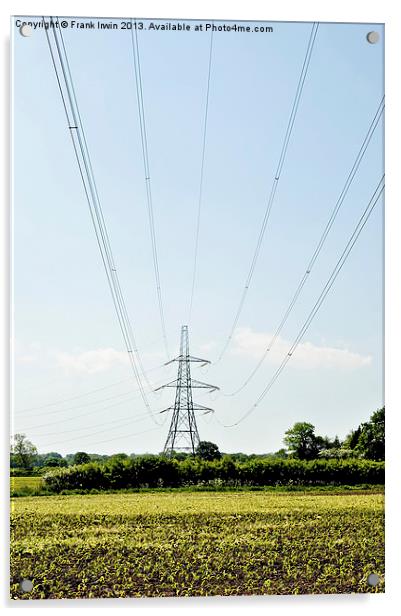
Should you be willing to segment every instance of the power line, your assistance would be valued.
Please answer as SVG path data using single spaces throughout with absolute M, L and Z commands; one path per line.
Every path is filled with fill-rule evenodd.
M 97 392 L 106 390 L 126 382 L 130 382 L 131 378 L 127 378 L 102 387 L 87 391 L 81 394 L 44 404 L 33 407 L 29 407 L 17 410 L 16 413 L 23 413 L 38 410 L 52 406 L 55 406 L 70 401 L 82 398 Z M 163 366 L 158 366 L 145 371 L 148 373 L 154 371 L 158 369 Z M 131 391 L 140 391 L 138 389 Z M 102 400 L 96 402 L 104 401 Z
M 278 337 L 294 307 L 320 253 L 333 224 L 349 190 L 380 119 L 384 110 L 384 97 L 383 97 L 372 121 L 348 176 L 327 223 L 304 273 L 286 310 L 279 324 L 268 345 L 256 366 L 242 385 L 232 392 L 222 395 L 230 397 L 236 395 L 246 387 L 255 375 L 263 363 Z
M 38 383 L 35 379 L 35 383 L 22 388 L 21 387 L 21 391 L 26 392 L 30 392 L 33 390 L 47 388 L 51 385 L 63 379 L 63 377 L 59 375 L 53 379 L 44 383 Z
M 107 404 L 102 407 L 93 409 L 88 412 L 80 413 L 76 415 L 62 419 L 58 418 L 57 420 L 51 422 L 45 421 L 47 423 L 31 426 L 26 430 L 38 427 L 45 427 L 51 425 L 57 425 L 65 423 L 86 417 L 92 415 L 97 414 L 100 412 L 111 409 L 134 400 L 138 396 L 134 396 L 123 400 L 121 400 L 112 404 Z
M 148 146 L 142 80 L 140 58 L 137 30 L 133 26 L 131 19 L 131 37 L 137 100 L 141 138 L 142 152 L 145 176 L 146 194 L 148 215 L 151 239 L 153 261 L 159 311 L 163 340 L 167 357 L 168 360 L 170 356 L 168 345 L 166 330 L 161 287 L 157 245 L 154 217 L 153 203 L 151 185 L 151 179 L 148 150 Z
M 61 52 L 55 29 L 53 29 L 57 52 L 64 80 L 73 121 L 72 125 L 63 93 L 55 62 L 55 58 L 50 45 L 50 40 L 46 32 L 58 83 L 63 100 L 69 129 L 89 206 L 90 212 L 102 258 L 120 325 L 129 353 L 135 352 L 143 377 L 148 383 L 135 340 L 122 293 L 119 280 L 100 201 L 84 129 L 80 113 L 62 31 L 59 31 L 65 58 L 65 64 Z M 87 187 L 85 182 L 83 170 L 76 147 L 76 142 L 74 138 L 75 130 L 77 135 L 83 163 L 87 177 L 88 183 Z M 91 194 L 92 204 L 89 198 L 88 186 Z
M 110 409 L 134 400 L 140 396 L 140 393 L 133 396 L 130 395 L 122 400 L 114 404 L 106 404 L 106 406 L 98 407 L 86 413 L 79 413 L 79 415 L 62 419 L 59 418 L 55 421 L 50 423 L 42 424 L 38 426 L 37 425 L 27 428 L 27 430 L 33 428 L 51 425 L 55 425 L 91 415 Z M 83 405 L 79 405 L 63 409 L 58 409 L 35 414 L 35 418 L 39 416 L 47 415 L 51 415 L 68 412 L 84 408 L 115 399 L 122 396 L 126 396 L 131 392 L 127 392 L 111 397 L 91 402 Z M 157 386 L 164 382 L 164 380 L 160 380 L 153 385 Z M 145 415 L 148 415 L 147 411 Z
M 89 402 L 86 403 L 64 408 L 58 408 L 50 410 L 42 411 L 37 414 L 36 409 L 31 409 L 23 413 L 21 412 L 17 414 L 34 413 L 35 418 L 40 416 L 47 415 L 52 415 L 67 412 L 74 410 L 85 408 L 89 406 L 92 406 L 120 398 L 128 395 L 128 399 L 134 399 L 141 395 L 139 388 L 135 390 L 129 390 L 125 392 L 108 397 Z M 131 395 L 136 392 L 139 392 L 139 393 L 133 396 Z M 159 380 L 155 385 L 159 382 L 164 382 Z
M 217 360 L 215 363 L 219 363 L 223 357 L 231 341 L 240 316 L 245 302 L 259 255 L 262 243 L 270 215 L 273 203 L 284 164 L 290 139 L 293 129 L 299 105 L 310 62 L 313 49 L 319 25 L 319 22 L 314 22 L 312 28 L 301 72 L 298 83 L 294 100 L 277 166 L 260 231 L 258 237 L 250 268 L 245 283 L 240 300 L 230 331 L 229 335 Z
M 132 417 L 132 415 L 108 422 L 102 422 L 101 424 L 97 424 L 97 427 L 113 425 L 124 421 L 128 419 L 127 424 L 122 425 L 127 425 L 133 420 L 138 421 L 142 421 L 148 418 L 148 414 L 145 412 L 138 416 Z M 73 432 L 75 433 L 84 430 L 93 430 L 93 426 L 88 427 L 84 427 L 77 429 L 76 427 L 70 430 L 63 430 L 61 434 L 67 434 Z M 37 438 L 45 436 L 49 436 L 60 435 L 60 430 L 49 433 L 40 433 L 37 435 L 33 435 Z M 32 429 L 27 429 L 26 432 L 32 433 Z M 52 425 L 51 423 L 46 425 Z M 121 425 L 116 427 L 122 427 Z
M 78 395 L 67 398 L 57 400 L 53 402 L 40 405 L 33 407 L 27 407 L 14 411 L 17 413 L 23 413 L 45 408 L 59 404 L 69 401 L 81 398 L 103 390 L 111 388 L 126 382 L 131 381 L 131 377 L 127 379 L 124 379 L 103 387 L 94 389 Z
M 45 26 L 45 32 L 53 65 L 65 112 L 69 130 L 94 229 L 120 327 L 127 350 L 131 366 L 139 388 L 143 402 L 153 420 L 157 423 L 151 409 L 144 389 L 136 362 L 137 361 L 144 380 L 148 383 L 141 359 L 138 350 L 122 292 L 112 254 L 108 235 L 97 190 L 95 178 L 90 160 L 90 156 L 80 115 L 75 91 L 71 85 L 73 83 L 61 29 L 60 34 L 63 46 L 65 61 L 59 43 L 56 28 L 52 28 L 56 50 L 53 49 L 48 30 Z M 61 70 L 65 91 L 64 92 L 56 60 L 56 52 Z
M 128 342 L 136 356 L 137 360 L 142 376 L 148 387 L 149 391 L 152 391 L 152 387 L 148 380 L 136 343 L 133 331 L 122 292 L 106 225 L 95 179 L 89 150 L 78 104 L 75 89 L 63 36 L 62 30 L 60 30 L 60 36 L 65 59 L 65 65 L 67 69 L 69 80 L 67 80 L 64 69 L 64 64 L 57 41 L 56 33 L 54 31 L 54 37 L 56 42 L 59 59 L 63 73 L 68 94 L 72 113 L 75 121 L 75 116 L 74 111 L 76 111 L 82 136 L 82 142 L 85 150 L 86 158 L 83 155 L 83 160 L 87 173 L 89 168 L 91 182 L 88 183 L 92 194 L 94 207 L 97 217 L 100 234 L 102 240 L 109 269 L 109 275 L 113 292 L 112 290 L 113 303 L 115 297 L 128 334 Z M 71 85 L 71 89 L 73 96 L 74 107 L 70 94 L 69 85 Z M 67 120 L 69 124 L 68 112 L 65 105 L 64 105 L 67 115 Z M 96 226 L 92 216 L 92 221 L 96 230 Z M 75 127 L 68 126 L 70 129 Z M 71 138 L 73 134 L 71 131 Z
M 139 432 L 127 434 L 118 435 L 118 436 L 99 441 L 85 445 L 87 447 L 91 447 L 95 445 L 106 443 L 117 440 L 120 440 L 124 438 L 130 438 L 144 434 L 153 431 L 158 430 L 164 425 L 165 419 L 159 426 L 146 430 Z M 62 441 L 54 442 L 49 444 L 41 445 L 42 448 L 46 447 L 48 448 L 58 444 L 62 444 L 66 441 Z M 81 438 L 80 436 L 76 438 Z M 76 440 L 78 439 L 73 439 Z
M 188 323 L 190 326 L 191 320 L 195 286 L 198 260 L 199 237 L 200 227 L 201 211 L 203 192 L 204 170 L 208 116 L 209 103 L 210 83 L 212 62 L 213 40 L 213 27 L 212 29 L 210 39 L 208 69 L 206 95 L 205 109 L 203 129 L 202 149 L 200 173 L 198 202 L 195 237 L 194 260 L 190 299 Z
M 112 396 L 89 402 L 65 408 L 58 408 L 44 411 L 40 412 L 36 412 L 36 409 L 31 409 L 28 411 L 17 413 L 22 415 L 26 415 L 26 413 L 34 413 L 34 418 L 46 415 L 53 415 L 61 413 L 67 412 L 92 406 L 120 398 L 128 395 L 131 399 L 131 394 L 139 390 L 128 390 L 128 391 Z
M 60 36 L 64 53 L 65 63 L 68 72 L 69 82 L 65 75 L 63 57 L 62 58 L 55 31 L 54 36 L 69 98 L 72 113 L 76 124 L 75 110 L 79 120 L 79 125 L 82 136 L 82 143 L 77 125 L 77 134 L 80 146 L 84 145 L 84 150 L 82 158 L 88 175 L 90 189 L 92 194 L 94 206 L 100 233 L 109 269 L 110 279 L 114 291 L 113 302 L 115 296 L 120 315 L 122 318 L 122 323 L 126 330 L 126 335 L 130 352 L 135 354 L 142 376 L 150 391 L 152 391 L 152 387 L 148 380 L 137 346 L 131 323 L 126 306 L 117 271 L 106 225 L 96 183 L 85 133 L 78 104 L 64 40 L 62 30 L 60 30 Z M 71 100 L 69 85 L 71 85 L 71 89 L 73 96 Z
M 384 175 L 383 175 L 372 196 L 367 206 L 361 216 L 349 240 L 322 291 L 320 295 L 295 339 L 288 352 L 268 383 L 256 401 L 241 418 L 231 424 L 225 424 L 219 423 L 225 427 L 232 427 L 236 426 L 252 413 L 257 407 L 267 394 L 289 361 L 317 313 L 341 270 L 375 206 L 384 190 Z

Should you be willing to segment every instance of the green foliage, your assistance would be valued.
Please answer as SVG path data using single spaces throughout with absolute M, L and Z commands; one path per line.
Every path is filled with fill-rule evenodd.
M 44 487 L 41 476 L 15 476 L 10 478 L 10 488 L 11 496 L 23 496 L 38 495 L 43 492 Z
M 337 449 L 338 451 L 341 447 L 341 443 L 337 435 L 336 435 L 333 441 L 330 443 L 328 448 Z
M 343 446 L 343 447 L 347 448 L 351 450 L 354 450 L 358 443 L 359 437 L 361 433 L 361 429 L 359 426 L 356 430 L 352 430 L 347 436 L 344 441 Z
M 281 448 L 276 452 L 272 454 L 272 457 L 279 458 L 283 459 L 288 458 L 288 454 L 285 448 Z
M 22 477 L 37 476 L 41 476 L 42 474 L 42 468 L 36 467 L 34 467 L 30 469 L 16 468 L 11 468 L 10 471 L 10 476 L 13 477 Z
M 207 441 L 200 441 L 200 442 L 196 449 L 196 456 L 204 460 L 210 461 L 222 458 L 219 450 L 217 445 L 211 442 Z
M 67 460 L 62 457 L 58 452 L 47 452 L 49 453 L 42 454 L 36 453 L 32 459 L 30 468 L 22 469 L 20 461 L 16 458 L 15 454 L 11 453 L 10 458 L 10 467 L 13 469 L 21 468 L 24 472 L 27 471 L 31 472 L 36 470 L 41 467 L 48 466 L 67 466 Z M 56 459 L 60 462 L 57 465 L 53 460 Z M 52 459 L 52 462 L 48 465 L 48 460 Z
M 67 467 L 68 465 L 66 460 L 61 457 L 47 456 L 46 457 L 44 461 L 44 466 L 49 467 Z
M 192 454 L 184 452 L 179 452 L 173 451 L 170 455 L 170 457 L 181 461 L 187 459 Z M 164 456 L 165 455 L 163 452 L 158 455 Z
M 343 447 L 347 448 L 352 450 L 354 455 L 368 459 L 379 461 L 384 460 L 385 454 L 385 409 L 384 407 L 375 411 L 368 422 L 360 424 L 356 430 L 352 431 L 346 438 L 344 442 Z
M 27 470 L 31 469 L 37 456 L 37 450 L 35 446 L 28 440 L 24 434 L 18 433 L 14 435 L 11 445 L 12 460 L 16 466 Z
M 85 452 L 76 452 L 73 457 L 72 462 L 72 464 L 77 465 L 84 464 L 90 462 L 91 459 L 89 455 Z
M 382 576 L 384 572 L 384 517 L 383 494 L 345 494 L 340 496 L 305 494 L 274 494 L 262 492 L 236 492 L 216 495 L 204 493 L 149 493 L 33 498 L 14 499 L 12 507 L 11 532 L 11 596 L 15 599 L 66 599 L 100 597 L 187 596 L 337 593 L 383 592 L 383 582 L 377 587 L 367 586 L 367 575 L 373 571 Z M 19 587 L 21 578 L 33 579 L 33 591 L 24 594 Z
M 218 460 L 208 461 L 197 458 L 189 457 L 182 461 L 161 456 L 146 455 L 125 459 L 113 459 L 101 464 L 94 462 L 51 470 L 43 476 L 45 488 L 55 492 L 64 490 L 119 489 L 172 487 L 180 487 L 194 485 L 213 486 L 264 486 L 287 485 L 332 485 L 384 484 L 384 463 L 357 459 L 323 459 L 307 461 L 293 458 L 287 459 L 272 458 L 256 459 L 240 462 L 227 455 Z
M 372 460 L 384 460 L 385 440 L 385 411 L 384 407 L 374 412 L 368 421 L 359 425 L 357 429 L 350 432 L 344 442 L 343 447 L 351 449 L 355 455 Z
M 46 457 L 53 457 L 60 458 L 64 457 L 59 453 L 54 451 L 52 451 L 45 454 L 43 455 Z
M 328 436 L 323 437 L 315 434 L 315 427 L 307 422 L 298 422 L 285 433 L 284 443 L 288 449 L 290 456 L 303 460 L 310 460 L 318 458 L 324 458 L 329 459 L 334 458 L 341 459 L 358 457 L 378 461 L 384 460 L 385 448 L 385 411 L 384 407 L 374 412 L 368 422 L 363 423 L 355 430 L 351 431 L 342 444 L 337 435 L 332 441 Z
M 107 461 L 110 457 L 110 456 L 103 454 L 88 454 L 90 458 L 91 461 L 96 461 L 101 463 Z M 122 455 L 124 456 L 127 454 L 121 454 Z M 119 454 L 117 454 L 117 455 L 121 455 Z
M 10 482 L 10 486 L 12 490 L 18 490 L 24 487 L 35 488 L 39 488 L 42 483 L 42 478 L 39 476 L 32 476 L 24 477 L 11 477 Z
M 129 456 L 125 453 L 117 453 L 112 455 L 107 459 L 110 461 L 120 460 L 124 460 L 128 459 Z M 91 461 L 94 461 L 94 459 L 92 455 L 91 457 Z
M 315 436 L 315 428 L 311 423 L 305 422 L 296 422 L 292 428 L 286 431 L 284 440 L 283 441 L 289 451 L 293 456 L 302 460 L 308 460 L 316 458 L 319 452 L 325 445 L 323 438 Z
M 384 460 L 385 454 L 385 409 L 379 409 L 373 413 L 369 421 L 361 424 L 359 437 L 355 449 L 358 452 L 365 458 L 375 460 Z
M 249 456 L 247 454 L 240 452 L 234 452 L 236 453 L 231 453 L 229 454 L 232 460 L 239 462 L 243 462 L 247 460 Z
M 100 463 L 108 460 L 110 456 L 103 454 L 85 454 L 89 456 L 89 459 L 85 460 L 88 462 L 91 461 L 95 461 Z M 72 465 L 76 463 L 74 459 L 77 454 L 76 453 L 72 453 L 65 456 L 65 460 L 67 461 L 68 465 Z M 79 453 L 81 452 L 76 452 Z

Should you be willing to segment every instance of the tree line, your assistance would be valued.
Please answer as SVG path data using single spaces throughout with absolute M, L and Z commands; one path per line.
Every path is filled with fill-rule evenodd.
M 221 452 L 216 444 L 202 440 L 197 448 L 195 457 L 206 462 L 218 461 L 228 456 L 234 463 L 243 463 L 254 460 L 273 459 L 293 459 L 302 461 L 323 460 L 333 460 L 361 459 L 377 461 L 384 461 L 385 445 L 385 411 L 384 407 L 375 411 L 367 422 L 362 423 L 354 430 L 349 433 L 342 442 L 336 435 L 333 439 L 326 436 L 320 436 L 315 433 L 315 427 L 310 422 L 298 422 L 285 433 L 283 441 L 285 447 L 273 453 L 259 454 L 246 454 L 241 452 L 226 454 Z M 24 434 L 15 434 L 11 445 L 10 464 L 12 474 L 28 473 L 41 474 L 47 470 L 85 464 L 92 462 L 102 465 L 115 461 L 133 460 L 144 457 L 137 454 L 118 453 L 113 455 L 91 454 L 81 451 L 63 456 L 57 452 L 51 452 L 44 454 L 39 454 L 36 447 L 28 440 Z M 194 456 L 180 452 L 174 452 L 171 457 L 178 461 L 183 461 Z M 164 457 L 162 453 L 158 456 Z
M 285 434 L 284 443 L 287 447 L 286 455 L 306 460 L 320 458 L 361 458 L 379 461 L 384 460 L 385 452 L 385 411 L 384 407 L 375 411 L 367 422 L 360 424 L 357 429 L 350 432 L 342 442 L 336 437 L 332 440 L 326 436 L 324 437 L 315 434 L 315 428 L 312 424 L 305 422 L 298 422 L 289 430 Z

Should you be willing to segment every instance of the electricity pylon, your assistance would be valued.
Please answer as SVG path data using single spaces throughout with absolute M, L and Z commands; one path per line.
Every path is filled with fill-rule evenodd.
M 193 402 L 192 391 L 193 388 L 209 389 L 212 392 L 220 389 L 217 387 L 191 378 L 191 363 L 199 363 L 203 366 L 211 363 L 210 361 L 195 357 L 189 355 L 189 347 L 188 326 L 184 325 L 181 329 L 180 355 L 165 364 L 167 365 L 173 362 L 178 362 L 178 370 L 177 379 L 158 388 L 155 391 L 170 387 L 176 387 L 176 393 L 174 406 L 169 407 L 160 412 L 174 411 L 172 417 L 168 434 L 164 448 L 164 453 L 170 455 L 175 451 L 180 451 L 189 452 L 195 455 L 195 450 L 200 440 L 196 422 L 195 411 L 203 411 L 203 414 L 213 412 L 213 409 Z

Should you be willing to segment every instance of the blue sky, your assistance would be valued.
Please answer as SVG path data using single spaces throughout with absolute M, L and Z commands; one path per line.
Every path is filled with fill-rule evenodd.
M 312 421 L 319 433 L 343 437 L 383 403 L 382 368 L 383 205 L 379 203 L 302 344 L 262 404 L 237 428 L 224 428 L 217 422 L 233 423 L 254 403 L 290 346 L 325 283 L 383 172 L 382 127 L 380 123 L 310 279 L 269 357 L 250 384 L 235 397 L 224 396 L 239 386 L 252 370 L 281 319 L 327 221 L 383 95 L 383 27 L 363 24 L 320 24 L 290 145 L 258 262 L 234 340 L 220 363 L 205 371 L 194 368 L 194 377 L 221 386 L 221 394 L 199 395 L 199 402 L 214 407 L 216 416 L 199 417 L 198 427 L 202 439 L 215 441 L 223 451 L 265 452 L 280 449 L 285 430 L 298 420 Z M 25 432 L 41 451 L 154 452 L 162 450 L 169 424 L 156 428 L 149 418 L 133 383 L 89 215 L 43 30 L 25 39 L 14 30 L 14 396 L 13 431 Z M 273 23 L 273 34 L 214 33 L 197 282 L 190 335 L 191 353 L 216 360 L 228 334 L 245 280 L 268 198 L 311 29 L 308 23 Z M 155 385 L 174 378 L 173 368 L 159 367 L 165 361 L 156 301 L 130 37 L 125 31 L 83 31 L 67 29 L 63 32 L 101 200 L 126 301 L 143 360 Z M 154 210 L 169 347 L 177 354 L 181 326 L 188 319 L 210 35 L 206 33 L 139 32 Z M 175 393 L 170 389 L 149 398 L 155 410 L 169 406 Z M 366 33 L 374 28 L 382 35 L 377 46 L 366 43 Z M 72 400 L 66 400 L 99 388 L 104 389 Z

